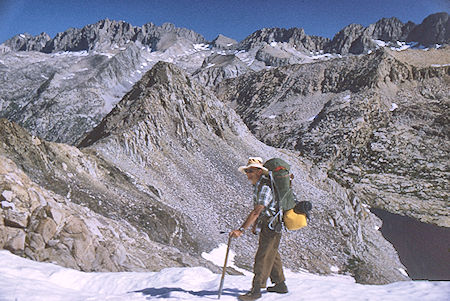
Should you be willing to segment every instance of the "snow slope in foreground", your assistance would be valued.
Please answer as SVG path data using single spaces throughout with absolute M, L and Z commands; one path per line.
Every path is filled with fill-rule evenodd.
M 36 262 L 16 256 L 7 251 L 1 250 L 0 255 L 0 301 L 62 300 L 66 301 L 87 300 L 217 300 L 217 292 L 221 276 L 201 267 L 191 268 L 168 268 L 159 272 L 137 273 L 86 273 L 61 267 L 53 264 Z M 264 292 L 261 301 L 314 300 L 432 300 L 449 300 L 450 292 L 450 282 L 409 281 L 377 286 L 357 284 L 351 277 L 343 276 L 319 276 L 307 273 L 295 273 L 286 271 L 287 282 L 290 292 L 284 295 Z M 238 295 L 250 288 L 253 275 L 249 274 L 244 276 L 226 276 L 221 300 L 236 300 Z

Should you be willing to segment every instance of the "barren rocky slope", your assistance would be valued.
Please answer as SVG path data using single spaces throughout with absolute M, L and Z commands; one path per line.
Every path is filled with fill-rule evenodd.
M 221 84 L 217 90 L 224 100 L 232 104 L 255 134 L 263 141 L 275 146 L 297 150 L 325 170 L 329 176 L 351 190 L 367 204 L 445 227 L 450 226 L 448 207 L 448 113 L 449 99 L 450 49 L 444 48 L 425 52 L 421 50 L 401 52 L 382 50 L 367 56 L 351 57 L 312 64 L 291 66 L 244 76 Z
M 129 80 L 137 80 L 134 70 L 138 69 L 143 59 L 139 49 L 133 45 L 129 45 L 126 49 L 109 58 L 106 54 L 71 53 L 61 54 L 46 54 L 35 52 L 10 52 L 0 56 L 0 74 L 2 81 L 0 104 L 1 111 L 0 116 L 19 123 L 36 134 L 46 139 L 60 142 L 73 143 L 82 135 L 98 123 L 114 106 L 132 85 Z
M 299 232 L 288 235 L 282 251 L 288 260 L 287 265 L 293 268 L 306 266 L 320 272 L 328 272 L 331 266 L 328 258 L 333 258 L 339 268 L 355 274 L 359 281 L 382 282 L 392 278 L 403 279 L 401 273 L 384 265 L 388 262 L 395 262 L 393 255 L 376 230 L 377 219 L 361 206 L 358 200 L 333 183 L 328 186 L 329 192 L 319 190 L 305 181 L 306 176 L 294 155 L 280 153 L 261 144 L 252 137 L 234 112 L 224 105 L 207 89 L 201 87 L 190 79 L 188 75 L 173 65 L 158 62 L 133 88 L 110 114 L 81 142 L 80 146 L 88 146 L 118 166 L 158 189 L 171 206 L 191 217 L 196 225 L 210 241 L 224 241 L 217 234 L 220 230 L 233 228 L 245 218 L 245 209 L 250 205 L 248 199 L 249 187 L 245 185 L 244 177 L 235 170 L 251 154 L 260 153 L 263 157 L 283 156 L 294 162 L 294 170 L 299 178 L 296 187 L 303 198 L 316 201 L 317 211 L 315 217 L 318 221 L 310 229 L 311 233 Z M 250 265 L 252 261 L 251 252 L 243 251 L 254 248 L 246 243 L 236 247 L 241 259 L 240 264 Z M 338 195 L 328 195 L 333 188 Z M 324 242 L 334 241 L 333 248 Z M 346 208 L 344 212 L 336 207 Z

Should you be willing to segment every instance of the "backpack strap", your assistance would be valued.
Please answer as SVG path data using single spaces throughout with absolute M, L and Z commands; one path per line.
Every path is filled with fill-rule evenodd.
M 272 193 L 272 197 L 275 199 L 277 213 L 270 220 L 268 226 L 270 230 L 272 230 L 277 231 L 276 227 L 279 221 L 281 223 L 282 227 L 283 228 L 284 228 L 283 219 L 283 212 L 281 208 L 280 207 L 280 199 L 281 198 L 277 197 L 278 192 L 277 192 L 275 183 L 273 179 L 273 175 L 272 171 L 269 171 L 269 176 Z M 284 168 L 280 166 L 276 168 Z M 281 229 L 279 229 L 279 232 L 281 232 Z
M 272 192 L 273 196 L 275 199 L 277 206 L 277 210 L 282 210 L 282 208 L 280 208 L 281 203 L 283 202 L 287 195 L 289 191 L 292 191 L 292 187 L 291 186 L 287 192 L 281 197 L 278 195 L 279 191 L 273 178 L 273 172 L 271 171 L 269 171 L 269 176 Z M 293 178 L 289 174 L 285 176 L 287 177 L 291 177 L 291 179 Z M 280 167 L 276 167 L 282 169 L 287 169 L 281 166 Z

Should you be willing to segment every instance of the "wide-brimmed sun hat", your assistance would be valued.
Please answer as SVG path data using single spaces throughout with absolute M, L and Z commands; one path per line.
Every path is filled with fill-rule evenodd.
M 262 158 L 258 157 L 249 157 L 248 162 L 246 166 L 241 166 L 237 169 L 241 172 L 245 174 L 245 171 L 250 168 L 255 168 L 262 169 L 266 174 L 268 171 L 268 169 L 263 166 L 263 162 Z

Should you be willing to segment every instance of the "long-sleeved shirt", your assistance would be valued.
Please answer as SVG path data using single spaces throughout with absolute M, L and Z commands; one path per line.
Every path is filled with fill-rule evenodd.
M 270 183 L 268 179 L 262 176 L 258 182 L 254 186 L 253 200 L 254 206 L 261 205 L 265 206 L 265 210 L 261 213 L 266 216 L 271 217 L 276 214 L 276 205 L 272 194 L 272 190 L 270 186 L 265 183 Z

